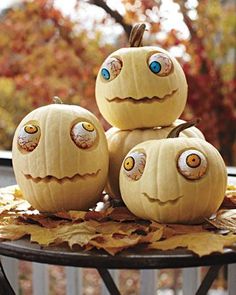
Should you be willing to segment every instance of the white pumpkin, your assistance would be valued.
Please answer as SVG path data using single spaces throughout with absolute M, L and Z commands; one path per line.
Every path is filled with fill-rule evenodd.
M 198 138 L 182 138 L 170 138 L 146 141 L 137 145 L 128 153 L 123 162 L 120 172 L 120 188 L 123 201 L 131 212 L 139 217 L 153 220 L 164 223 L 185 223 L 189 224 L 202 222 L 205 218 L 209 217 L 218 210 L 224 198 L 227 182 L 227 176 L 225 164 L 220 154 L 210 143 Z
M 66 210 L 86 210 L 95 205 L 98 200 L 105 185 L 108 171 L 108 151 L 105 133 L 96 117 L 89 111 L 81 107 L 73 105 L 57 104 L 51 104 L 34 110 L 23 119 L 16 130 L 13 142 L 13 166 L 17 182 L 21 189 L 26 200 L 30 202 L 32 206 L 40 211 L 52 212 Z
M 99 110 L 105 119 L 113 126 L 122 130 L 160 126 L 168 126 L 179 118 L 184 109 L 187 98 L 187 84 L 184 72 L 177 60 L 165 50 L 159 47 L 153 46 L 145 46 L 135 47 L 136 43 L 132 41 L 130 48 L 122 48 L 112 53 L 103 63 L 99 71 L 96 82 L 96 99 Z M 137 29 L 141 31 L 140 38 L 141 38 L 146 26 L 141 26 Z M 131 33 L 131 37 L 136 33 Z
M 164 127 L 143 129 L 125 130 L 121 130 L 115 127 L 110 128 L 106 133 L 108 143 L 109 157 L 109 170 L 107 182 L 105 190 L 112 198 L 121 198 L 120 190 L 119 185 L 119 174 L 122 163 L 127 153 L 136 145 L 141 142 L 153 139 L 159 139 L 166 138 L 172 129 L 186 121 L 178 119 L 170 126 Z M 198 138 L 205 139 L 203 134 L 197 127 L 192 127 L 184 130 L 180 134 L 181 137 L 194 137 Z

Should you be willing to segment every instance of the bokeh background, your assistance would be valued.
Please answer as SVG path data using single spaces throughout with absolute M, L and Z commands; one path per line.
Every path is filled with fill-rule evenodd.
M 202 119 L 199 126 L 208 141 L 218 148 L 228 165 L 236 165 L 236 8 L 235 0 L 190 0 L 186 1 L 180 0 L 87 0 L 35 0 L 31 1 L 1 0 L 0 5 L 0 149 L 10 150 L 14 131 L 20 120 L 33 109 L 52 102 L 53 96 L 59 96 L 65 103 L 78 104 L 90 110 L 98 116 L 106 130 L 109 126 L 101 116 L 96 105 L 94 90 L 96 76 L 100 66 L 109 53 L 121 47 L 128 46 L 128 36 L 133 24 L 137 22 L 147 22 L 148 30 L 145 34 L 144 45 L 158 45 L 170 51 L 180 62 L 185 72 L 189 86 L 188 103 L 181 118 L 188 120 L 197 117 Z
M 78 104 L 92 111 L 101 121 L 106 130 L 110 127 L 101 116 L 96 105 L 94 91 L 96 76 L 103 61 L 111 52 L 121 47 L 128 46 L 128 37 L 133 24 L 137 22 L 146 22 L 148 29 L 144 37 L 144 45 L 158 45 L 170 51 L 180 62 L 185 72 L 189 87 L 188 102 L 182 117 L 187 120 L 198 117 L 202 119 L 198 127 L 202 130 L 205 136 L 221 153 L 228 165 L 236 165 L 236 5 L 235 0 L 114 0 L 36 0 L 29 1 L 16 0 L 0 0 L 0 150 L 11 150 L 12 139 L 16 127 L 22 118 L 33 109 L 52 102 L 53 96 L 59 96 L 65 103 Z M 181 286 L 181 277 L 178 270 L 161 270 L 159 278 L 159 288 L 167 290 L 167 294 L 177 294 Z M 125 270 L 119 274 L 123 295 L 136 295 L 140 284 L 138 272 Z M 50 266 L 50 294 L 65 295 L 65 274 L 60 266 Z M 20 266 L 21 294 L 32 294 L 31 267 L 29 263 L 21 261 Z M 88 269 L 83 273 L 86 279 L 84 294 L 99 294 L 98 275 L 94 270 Z M 221 272 L 213 287 L 222 290 L 226 288 L 225 273 Z

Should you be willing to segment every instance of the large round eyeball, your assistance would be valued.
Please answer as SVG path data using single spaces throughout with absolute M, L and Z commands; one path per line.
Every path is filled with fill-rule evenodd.
M 118 76 L 122 68 L 122 63 L 118 58 L 114 57 L 110 57 L 104 62 L 101 68 L 101 75 L 103 79 L 103 80 L 107 81 L 111 81 L 112 80 Z
M 95 128 L 92 123 L 86 122 L 79 122 L 72 127 L 71 132 L 71 137 L 74 142 L 79 148 L 86 149 L 92 147 L 97 137 L 97 132 Z
M 40 127 L 34 124 L 26 124 L 20 129 L 17 142 L 18 142 L 18 146 L 24 151 L 30 152 L 34 150 L 37 146 L 40 139 L 41 134 Z
M 126 175 L 133 180 L 139 180 L 141 177 L 143 173 L 145 167 L 146 161 L 146 155 L 142 152 L 138 151 L 134 151 L 134 152 L 129 153 L 126 157 L 123 162 L 123 169 Z
M 164 76 L 162 77 L 169 75 L 172 70 L 173 65 L 171 60 L 166 54 L 162 53 L 156 53 L 152 55 L 151 55 L 148 61 L 149 69 L 155 74 L 159 76 Z
M 199 179 L 204 176 L 207 170 L 208 164 L 207 160 L 204 154 L 201 152 L 197 150 L 193 149 L 188 149 L 190 150 L 186 150 L 179 155 L 178 162 L 177 161 L 178 170 L 184 177 L 190 180 L 195 180 Z

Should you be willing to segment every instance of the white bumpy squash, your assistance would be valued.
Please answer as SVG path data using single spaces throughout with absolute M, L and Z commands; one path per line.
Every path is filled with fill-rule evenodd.
M 96 117 L 89 111 L 81 107 L 73 105 L 57 104 L 52 104 L 35 109 L 29 113 L 20 123 L 15 133 L 13 141 L 13 166 L 17 182 L 25 198 L 32 206 L 40 211 L 47 212 L 52 212 L 66 210 L 86 210 L 95 205 L 99 199 L 105 185 L 108 171 L 108 161 L 109 161 L 107 144 L 105 133 Z
M 217 211 L 223 201 L 227 183 L 227 176 L 225 164 L 219 152 L 209 143 L 199 138 L 192 138 L 181 137 L 147 141 L 137 145 L 128 153 L 123 162 L 120 173 L 120 188 L 123 201 L 131 212 L 139 217 L 165 223 L 183 223 L 190 224 L 199 223 Z M 181 124 L 174 131 L 180 130 Z
M 112 198 L 120 199 L 121 197 L 119 185 L 119 174 L 120 170 L 123 160 L 128 152 L 136 145 L 144 141 L 155 139 L 161 139 L 166 138 L 172 129 L 186 121 L 178 119 L 170 126 L 164 127 L 143 129 L 125 130 L 121 130 L 117 128 L 113 127 L 109 129 L 106 133 L 108 143 L 109 157 L 109 170 L 107 182 L 105 190 Z M 194 126 L 184 130 L 180 134 L 181 137 L 193 137 L 200 138 L 204 140 L 204 136 L 201 131 Z
M 159 126 L 168 126 L 179 118 L 184 109 L 187 98 L 187 84 L 184 72 L 177 60 L 165 50 L 159 47 L 153 46 L 141 46 L 142 38 L 146 26 L 142 24 L 134 27 L 131 33 L 130 40 L 131 48 L 122 48 L 112 53 L 103 63 L 99 71 L 96 82 L 96 99 L 99 110 L 105 119 L 113 126 L 123 130 L 139 128 L 145 128 Z

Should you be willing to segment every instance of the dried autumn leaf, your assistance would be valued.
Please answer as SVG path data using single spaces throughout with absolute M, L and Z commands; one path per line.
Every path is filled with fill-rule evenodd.
M 22 199 L 22 196 L 19 190 L 18 186 L 17 186 L 13 185 L 15 186 L 10 186 L 3 188 L 1 188 L 0 193 L 0 215 L 4 212 L 9 211 L 7 212 L 15 210 L 16 211 L 25 211 L 31 208 L 31 206 L 27 201 Z
M 201 255 L 215 251 L 222 250 L 224 245 L 232 245 L 235 241 L 235 237 L 215 235 L 216 243 L 208 242 L 213 240 L 212 236 L 213 234 L 209 232 L 201 225 L 194 226 L 190 225 L 180 225 L 172 224 L 164 225 L 156 222 L 143 220 L 138 219 L 124 207 L 108 208 L 100 212 L 88 211 L 76 211 L 60 212 L 53 214 L 46 214 L 30 210 L 22 198 L 18 198 L 19 192 L 15 195 L 15 190 L 10 189 L 0 190 L 0 198 L 2 202 L 0 205 L 0 210 L 3 210 L 0 216 L 0 239 L 14 240 L 19 239 L 25 236 L 29 236 L 31 241 L 43 246 L 54 244 L 58 245 L 66 243 L 71 248 L 77 245 L 86 250 L 94 248 L 101 249 L 113 255 L 123 250 L 139 244 L 149 245 L 149 248 L 162 247 L 163 249 L 179 247 L 186 247 L 196 252 Z M 233 220 L 235 211 L 229 211 L 225 210 L 220 219 Z M 196 237 L 195 234 L 206 234 L 206 236 Z M 23 204 L 23 209 L 20 205 Z
M 206 220 L 214 226 L 219 229 L 228 230 L 234 233 L 236 233 L 236 209 L 221 209 L 223 210 L 219 210 L 215 216 Z
M 138 220 L 138 218 L 129 211 L 127 207 L 115 207 L 108 215 L 110 219 L 118 221 L 131 221 Z
M 96 227 L 96 231 L 102 234 L 120 234 L 129 235 L 134 232 L 139 231 L 137 230 L 147 231 L 148 229 L 141 225 L 134 223 L 124 223 L 111 221 L 107 221 L 107 222 L 100 223 L 99 226 Z
M 146 235 L 141 237 L 140 242 L 143 243 L 152 243 L 160 240 L 163 236 L 164 226 L 163 227 L 153 232 L 150 232 Z
M 0 210 L 0 214 L 7 211 L 9 212 L 11 210 L 17 209 L 17 207 L 24 205 L 24 201 L 19 200 L 15 201 L 11 201 L 10 203 L 6 203 L 4 206 L 2 202 L 2 204 L 0 204 L 1 205 Z
M 164 229 L 163 232 L 163 236 L 166 240 L 167 239 L 171 237 L 176 235 L 180 235 L 192 233 L 199 232 L 206 232 L 202 225 L 191 225 L 173 224 L 167 224 Z
M 138 244 L 141 238 L 141 237 L 137 235 L 126 236 L 118 235 L 120 236 L 115 236 L 111 235 L 107 235 L 98 237 L 90 241 L 89 244 L 94 246 L 98 249 L 103 249 L 109 253 L 109 254 L 114 255 L 122 250 L 127 248 L 132 247 Z
M 236 186 L 232 184 L 230 186 L 228 183 L 227 189 L 225 193 L 225 197 L 221 206 L 221 208 L 226 208 L 231 209 L 236 208 Z
M 72 210 L 70 211 L 58 212 L 53 215 L 55 216 L 63 219 L 67 219 L 73 221 L 80 220 L 84 220 L 85 218 L 85 216 L 87 212 L 85 211 L 76 211 Z
M 64 223 L 69 222 L 67 220 L 51 218 L 46 215 L 36 214 L 25 214 L 25 213 L 20 216 L 18 216 L 18 220 L 21 222 L 38 224 L 39 225 L 44 227 L 45 228 L 54 228 L 61 224 L 66 224 Z
M 30 232 L 31 237 L 31 241 L 37 242 L 41 245 L 48 245 L 52 243 L 56 244 L 60 244 L 66 241 L 69 245 L 73 245 L 75 242 L 75 238 L 72 237 L 77 236 L 77 244 L 83 246 L 89 235 L 92 239 L 95 235 L 96 237 L 96 232 L 94 228 L 89 225 L 88 223 L 84 222 L 85 223 L 73 224 L 59 225 L 58 227 L 50 229 L 41 227 L 42 228 L 38 227 L 38 231 Z M 78 238 L 80 235 L 80 239 Z
M 149 249 L 170 250 L 175 249 L 179 247 L 183 247 L 188 249 L 200 256 L 206 255 L 210 254 L 214 252 L 223 252 L 225 246 L 230 246 L 236 242 L 236 235 L 220 235 L 209 232 L 201 232 L 197 233 L 191 233 L 183 235 L 177 235 L 165 240 L 152 243 L 148 246 Z
M 28 231 L 38 230 L 37 226 L 33 225 L 30 225 L 9 224 L 5 225 L 0 225 L 0 239 L 12 240 L 16 240 L 19 239 L 28 234 Z

